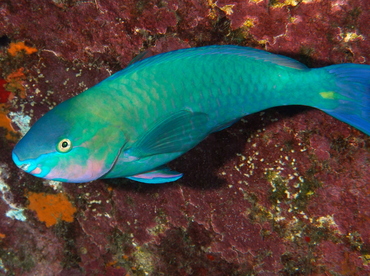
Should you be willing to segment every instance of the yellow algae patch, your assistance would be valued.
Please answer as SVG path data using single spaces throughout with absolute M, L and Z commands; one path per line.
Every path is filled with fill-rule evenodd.
M 215 19 L 217 17 L 217 13 L 215 9 L 216 6 L 217 8 L 217 6 L 214 2 L 214 0 L 209 0 L 207 1 L 210 8 L 209 11 L 208 17 L 212 19 Z
M 263 45 L 263 46 L 267 44 L 268 42 L 268 40 L 266 39 L 262 39 L 264 40 L 258 40 L 258 44 Z
M 349 42 L 357 40 L 364 40 L 364 37 L 361 35 L 359 35 L 355 32 L 349 32 L 342 35 L 344 43 L 345 42 Z
M 243 27 L 245 27 L 249 28 L 254 27 L 255 24 L 253 19 L 249 19 L 249 18 L 245 20 L 243 24 Z
M 61 220 L 68 222 L 73 222 L 74 215 L 77 210 L 68 199 L 65 194 L 53 194 L 39 193 L 30 192 L 28 195 L 29 204 L 28 207 L 31 210 L 35 211 L 39 220 L 45 223 L 47 227 L 54 225 Z
M 23 50 L 26 54 L 31 54 L 37 52 L 37 49 L 35 48 L 26 46 L 24 42 L 17 42 L 15 43 L 10 43 L 8 50 L 8 53 L 13 56 L 16 56 L 17 53 Z
M 359 257 L 362 259 L 364 265 L 370 265 L 370 254 L 365 254 Z
M 226 15 L 231 15 L 233 12 L 233 7 L 236 5 L 234 4 L 228 4 L 230 5 L 226 5 L 222 7 L 219 7 L 220 9 L 226 13 Z
M 272 4 L 272 7 L 277 8 L 279 8 L 287 6 L 293 6 L 293 7 L 298 5 L 303 1 L 295 0 L 286 0 L 282 3 L 278 2 L 279 3 Z
M 294 17 L 290 17 L 289 20 L 290 23 L 295 23 L 298 19 L 299 18 L 292 16 Z

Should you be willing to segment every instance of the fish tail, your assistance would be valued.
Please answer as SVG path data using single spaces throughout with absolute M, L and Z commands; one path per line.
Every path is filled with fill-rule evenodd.
M 331 85 L 329 91 L 323 91 L 319 93 L 321 97 L 320 103 L 316 106 L 330 115 L 340 120 L 349 124 L 370 136 L 370 65 L 348 64 L 342 64 L 329 66 L 314 70 L 324 70 L 325 74 L 329 73 Z

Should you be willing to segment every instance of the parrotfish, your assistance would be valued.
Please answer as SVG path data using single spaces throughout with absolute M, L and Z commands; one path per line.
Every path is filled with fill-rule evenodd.
M 247 47 L 233 46 L 208 46 L 196 48 L 183 49 L 161 54 L 137 61 L 80 94 L 58 105 L 37 121 L 15 147 L 12 156 L 16 165 L 28 173 L 41 178 L 66 182 L 87 182 L 91 180 L 123 177 L 146 183 L 162 183 L 174 181 L 180 178 L 182 174 L 169 169 L 165 164 L 187 152 L 212 133 L 226 128 L 244 116 L 273 107 L 287 105 L 303 105 L 317 108 L 369 135 L 370 131 L 370 65 L 344 64 L 311 69 L 294 59 Z

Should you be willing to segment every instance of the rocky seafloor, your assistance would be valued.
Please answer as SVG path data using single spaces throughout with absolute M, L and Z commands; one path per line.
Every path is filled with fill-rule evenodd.
M 18 169 L 11 160 L 11 151 L 15 144 L 34 122 L 55 105 L 83 91 L 124 67 L 140 52 L 146 50 L 152 54 L 183 48 L 217 44 L 229 44 L 249 46 L 292 57 L 312 67 L 351 62 L 369 65 L 370 45 L 370 2 L 357 0 L 294 0 L 146 1 L 91 1 L 57 0 L 49 1 L 4 0 L 0 4 L 0 273 L 6 275 L 331 275 L 370 275 L 370 137 L 318 110 L 299 106 L 274 108 L 246 117 L 231 127 L 210 136 L 198 146 L 170 164 L 171 168 L 184 173 L 184 177 L 174 183 L 159 185 L 145 185 L 125 179 L 98 180 L 84 184 L 62 183 L 35 178 Z

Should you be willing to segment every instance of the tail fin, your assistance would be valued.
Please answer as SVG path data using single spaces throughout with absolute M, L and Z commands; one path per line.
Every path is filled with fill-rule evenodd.
M 334 117 L 355 127 L 370 136 L 370 65 L 348 64 L 342 64 L 340 65 L 334 65 L 322 68 L 320 68 L 335 77 L 335 91 L 325 92 L 320 93 L 322 98 L 331 100 L 331 104 L 327 105 L 323 108 L 319 108 Z

